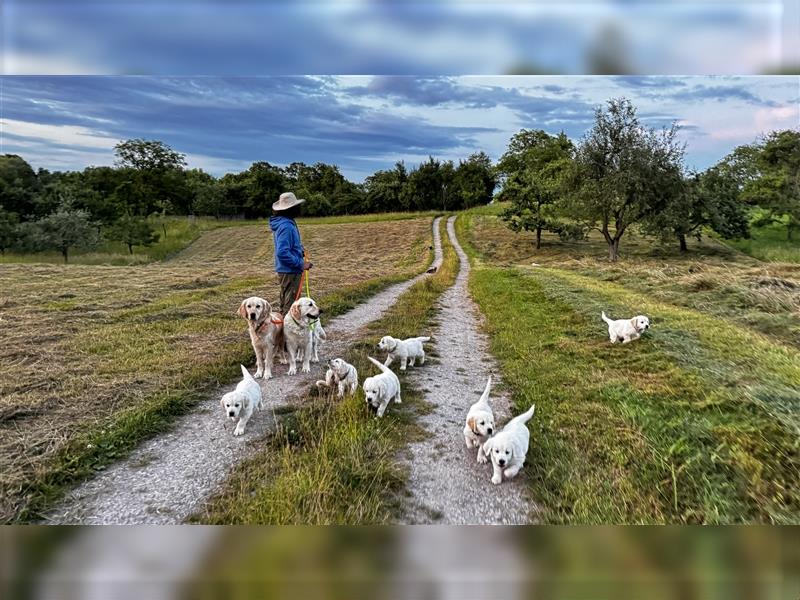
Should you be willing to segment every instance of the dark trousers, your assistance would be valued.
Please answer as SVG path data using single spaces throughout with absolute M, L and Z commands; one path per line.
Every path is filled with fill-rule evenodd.
M 286 316 L 297 295 L 303 277 L 303 273 L 277 273 L 281 289 L 280 296 L 280 311 L 284 317 Z

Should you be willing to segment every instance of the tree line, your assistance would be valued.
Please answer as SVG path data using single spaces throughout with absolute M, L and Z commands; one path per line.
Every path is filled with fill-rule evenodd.
M 255 162 L 246 170 L 217 178 L 199 169 L 186 169 L 185 156 L 158 140 L 131 139 L 115 146 L 115 166 L 92 166 L 78 172 L 52 172 L 42 168 L 36 171 L 19 155 L 0 156 L 0 253 L 12 248 L 18 251 L 59 250 L 67 262 L 70 249 L 94 248 L 104 239 L 123 242 L 132 254 L 134 246 L 148 246 L 167 233 L 165 225 L 158 231 L 158 218 L 168 215 L 189 215 L 253 219 L 271 215 L 271 204 L 287 189 L 306 200 L 303 214 L 310 216 L 374 213 L 387 211 L 458 210 L 490 202 L 495 185 L 495 172 L 490 158 L 482 151 L 456 163 L 431 158 L 416 167 L 408 169 L 402 161 L 389 170 L 376 172 L 360 185 L 347 180 L 335 165 L 294 163 L 281 167 L 261 161 Z
M 800 130 L 773 131 L 752 144 L 737 147 L 719 162 L 702 172 L 689 172 L 684 163 L 685 145 L 678 141 L 676 124 L 658 130 L 642 125 L 632 103 L 624 98 L 609 100 L 606 106 L 596 109 L 593 127 L 575 144 L 563 134 L 553 135 L 541 130 L 523 130 L 514 135 L 496 168 L 501 187 L 499 198 L 511 202 L 503 217 L 513 231 L 527 230 L 536 232 L 536 247 L 540 248 L 542 231 L 556 232 L 562 239 L 584 239 L 592 229 L 600 232 L 606 241 L 610 260 L 617 260 L 623 235 L 635 225 L 642 233 L 677 242 L 681 251 L 687 250 L 687 237 L 699 237 L 708 228 L 726 239 L 749 237 L 751 209 L 756 206 L 762 209 L 755 225 L 783 222 L 789 241 L 800 226 Z
M 503 216 L 511 229 L 535 231 L 538 249 L 543 231 L 555 232 L 563 239 L 583 239 L 592 229 L 600 232 L 608 244 L 610 260 L 617 260 L 623 235 L 634 225 L 643 233 L 677 241 L 685 251 L 688 239 L 709 229 L 726 238 L 748 237 L 750 207 L 762 207 L 757 225 L 773 222 L 785 223 L 789 240 L 800 227 L 800 131 L 775 131 L 752 144 L 741 146 L 704 172 L 689 172 L 684 163 L 685 146 L 677 140 L 677 125 L 658 130 L 642 125 L 630 100 L 614 98 L 596 110 L 594 126 L 576 143 L 564 135 L 524 129 L 511 138 L 506 151 L 496 165 L 481 151 L 455 163 L 431 158 L 410 169 L 400 160 L 390 169 L 377 171 L 359 185 L 348 180 L 335 165 L 294 163 L 281 167 L 259 160 L 243 171 L 217 178 L 199 169 L 186 169 L 185 156 L 158 140 L 130 139 L 115 145 L 115 166 L 95 166 L 72 172 L 35 171 L 20 155 L 0 155 L 0 252 L 58 250 L 67 262 L 70 249 L 96 247 L 104 238 L 124 243 L 132 254 L 134 246 L 149 246 L 168 232 L 161 218 L 171 214 L 256 219 L 270 215 L 272 202 L 285 190 L 307 199 L 303 214 L 314 216 L 424 210 L 459 210 L 491 202 L 499 184 L 497 199 L 511 201 Z

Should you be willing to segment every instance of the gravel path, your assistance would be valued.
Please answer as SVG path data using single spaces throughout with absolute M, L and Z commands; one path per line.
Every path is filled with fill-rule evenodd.
M 235 464 L 253 454 L 262 446 L 263 438 L 270 433 L 274 419 L 273 411 L 291 405 L 296 398 L 309 390 L 311 383 L 324 375 L 324 362 L 330 357 L 341 354 L 354 341 L 361 337 L 360 329 L 383 314 L 403 292 L 427 274 L 422 274 L 407 281 L 391 286 L 357 307 L 325 324 L 328 341 L 322 345 L 320 365 L 313 365 L 311 374 L 285 375 L 287 366 L 277 364 L 274 370 L 275 378 L 262 384 L 266 410 L 256 413 L 249 423 L 245 436 L 233 437 L 233 424 L 223 418 L 219 404 L 221 394 L 234 388 L 234 384 L 202 402 L 193 412 L 179 419 L 170 431 L 144 442 L 128 457 L 70 491 L 61 503 L 45 516 L 44 522 L 56 524 L 178 524 L 196 512 L 225 479 Z M 438 217 L 433 224 L 435 267 L 441 265 L 442 255 Z
M 447 223 L 448 235 L 459 257 L 460 269 L 455 283 L 439 300 L 438 326 L 433 335 L 438 358 L 432 359 L 423 366 L 409 369 L 407 378 L 415 387 L 424 391 L 426 400 L 434 406 L 430 414 L 420 417 L 419 423 L 429 434 L 423 441 L 411 444 L 408 464 L 410 471 L 409 489 L 411 496 L 405 520 L 410 523 L 473 524 L 522 524 L 531 522 L 532 505 L 526 497 L 525 469 L 514 479 L 496 486 L 491 483 L 492 468 L 490 463 L 480 465 L 476 463 L 476 449 L 466 449 L 462 431 L 469 406 L 480 397 L 489 374 L 493 375 L 492 405 L 498 427 L 504 425 L 511 417 L 508 398 L 498 394 L 495 387 L 499 381 L 497 365 L 488 352 L 488 340 L 480 330 L 481 314 L 469 295 L 467 285 L 470 267 L 468 259 L 457 240 L 454 227 L 454 216 Z

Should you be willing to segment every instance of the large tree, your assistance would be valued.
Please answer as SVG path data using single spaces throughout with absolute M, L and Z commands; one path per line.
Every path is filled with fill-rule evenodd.
M 765 209 L 766 215 L 762 222 L 785 221 L 788 240 L 792 240 L 794 232 L 800 228 L 800 131 L 792 130 L 770 132 L 758 149 L 755 160 L 759 175 L 746 182 L 743 193 L 745 198 Z
M 182 173 L 183 168 L 186 164 L 185 155 L 175 151 L 161 141 L 156 140 L 130 139 L 115 145 L 116 163 L 121 169 L 128 170 L 129 176 L 125 179 L 138 188 L 132 195 L 143 199 L 143 203 L 137 210 L 136 215 L 146 216 L 152 213 L 187 212 Z
M 565 232 L 565 224 L 558 219 L 557 211 L 552 210 L 554 205 L 562 196 L 563 179 L 571 163 L 575 147 L 563 132 L 557 136 L 553 136 L 542 130 L 523 130 L 512 136 L 507 150 L 499 161 L 497 168 L 504 180 L 503 188 L 500 196 L 501 200 L 508 200 L 512 203 L 502 216 L 514 231 L 527 230 L 536 231 L 536 249 L 541 248 L 541 235 L 544 230 Z
M 684 146 L 676 140 L 677 125 L 659 130 L 646 127 L 639 121 L 634 107 L 628 99 L 609 99 L 606 108 L 596 108 L 594 126 L 583 138 L 578 148 L 570 178 L 569 214 L 585 227 L 599 230 L 607 242 L 609 259 L 615 262 L 618 258 L 621 239 L 630 226 L 641 221 L 649 214 L 669 205 L 682 190 L 682 177 Z
M 155 232 L 153 227 L 145 218 L 126 215 L 122 217 L 108 229 L 107 235 L 110 239 L 122 242 L 127 246 L 130 254 L 133 254 L 133 246 L 150 246 L 159 241 L 159 234 Z
M 68 261 L 69 251 L 76 248 L 85 249 L 90 249 L 95 247 L 99 244 L 100 238 L 96 224 L 91 221 L 91 217 L 88 211 L 72 208 L 66 204 L 55 212 L 31 224 L 34 226 L 29 233 L 31 240 L 30 244 L 35 250 L 53 249 L 58 250 L 62 255 L 66 264 Z
M 16 213 L 23 218 L 36 217 L 36 205 L 35 200 L 40 188 L 39 182 L 36 174 L 29 164 L 20 156 L 12 154 L 0 155 L 0 208 Z
M 484 151 L 471 154 L 466 160 L 460 160 L 455 172 L 453 183 L 453 189 L 455 200 L 451 204 L 451 208 L 456 209 L 470 208 L 475 206 L 488 204 L 492 199 L 496 183 L 496 175 L 490 158 Z
M 704 229 L 709 228 L 725 239 L 749 237 L 748 207 L 741 201 L 738 183 L 721 165 L 716 165 L 702 173 L 691 176 L 684 183 L 682 193 L 674 195 L 670 202 L 647 215 L 642 224 L 643 231 L 665 239 L 678 239 L 681 253 L 687 251 L 687 238 L 691 236 L 699 240 Z

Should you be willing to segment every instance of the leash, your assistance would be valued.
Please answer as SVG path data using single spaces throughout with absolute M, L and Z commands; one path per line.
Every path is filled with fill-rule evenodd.
M 295 301 L 296 301 L 301 297 L 303 288 L 303 282 L 305 285 L 306 297 L 310 298 L 309 278 L 309 274 L 310 268 L 303 271 L 302 278 L 296 294 Z M 316 327 L 317 321 L 309 323 L 308 328 L 313 331 Z M 304 251 L 304 262 L 307 261 L 307 256 Z

